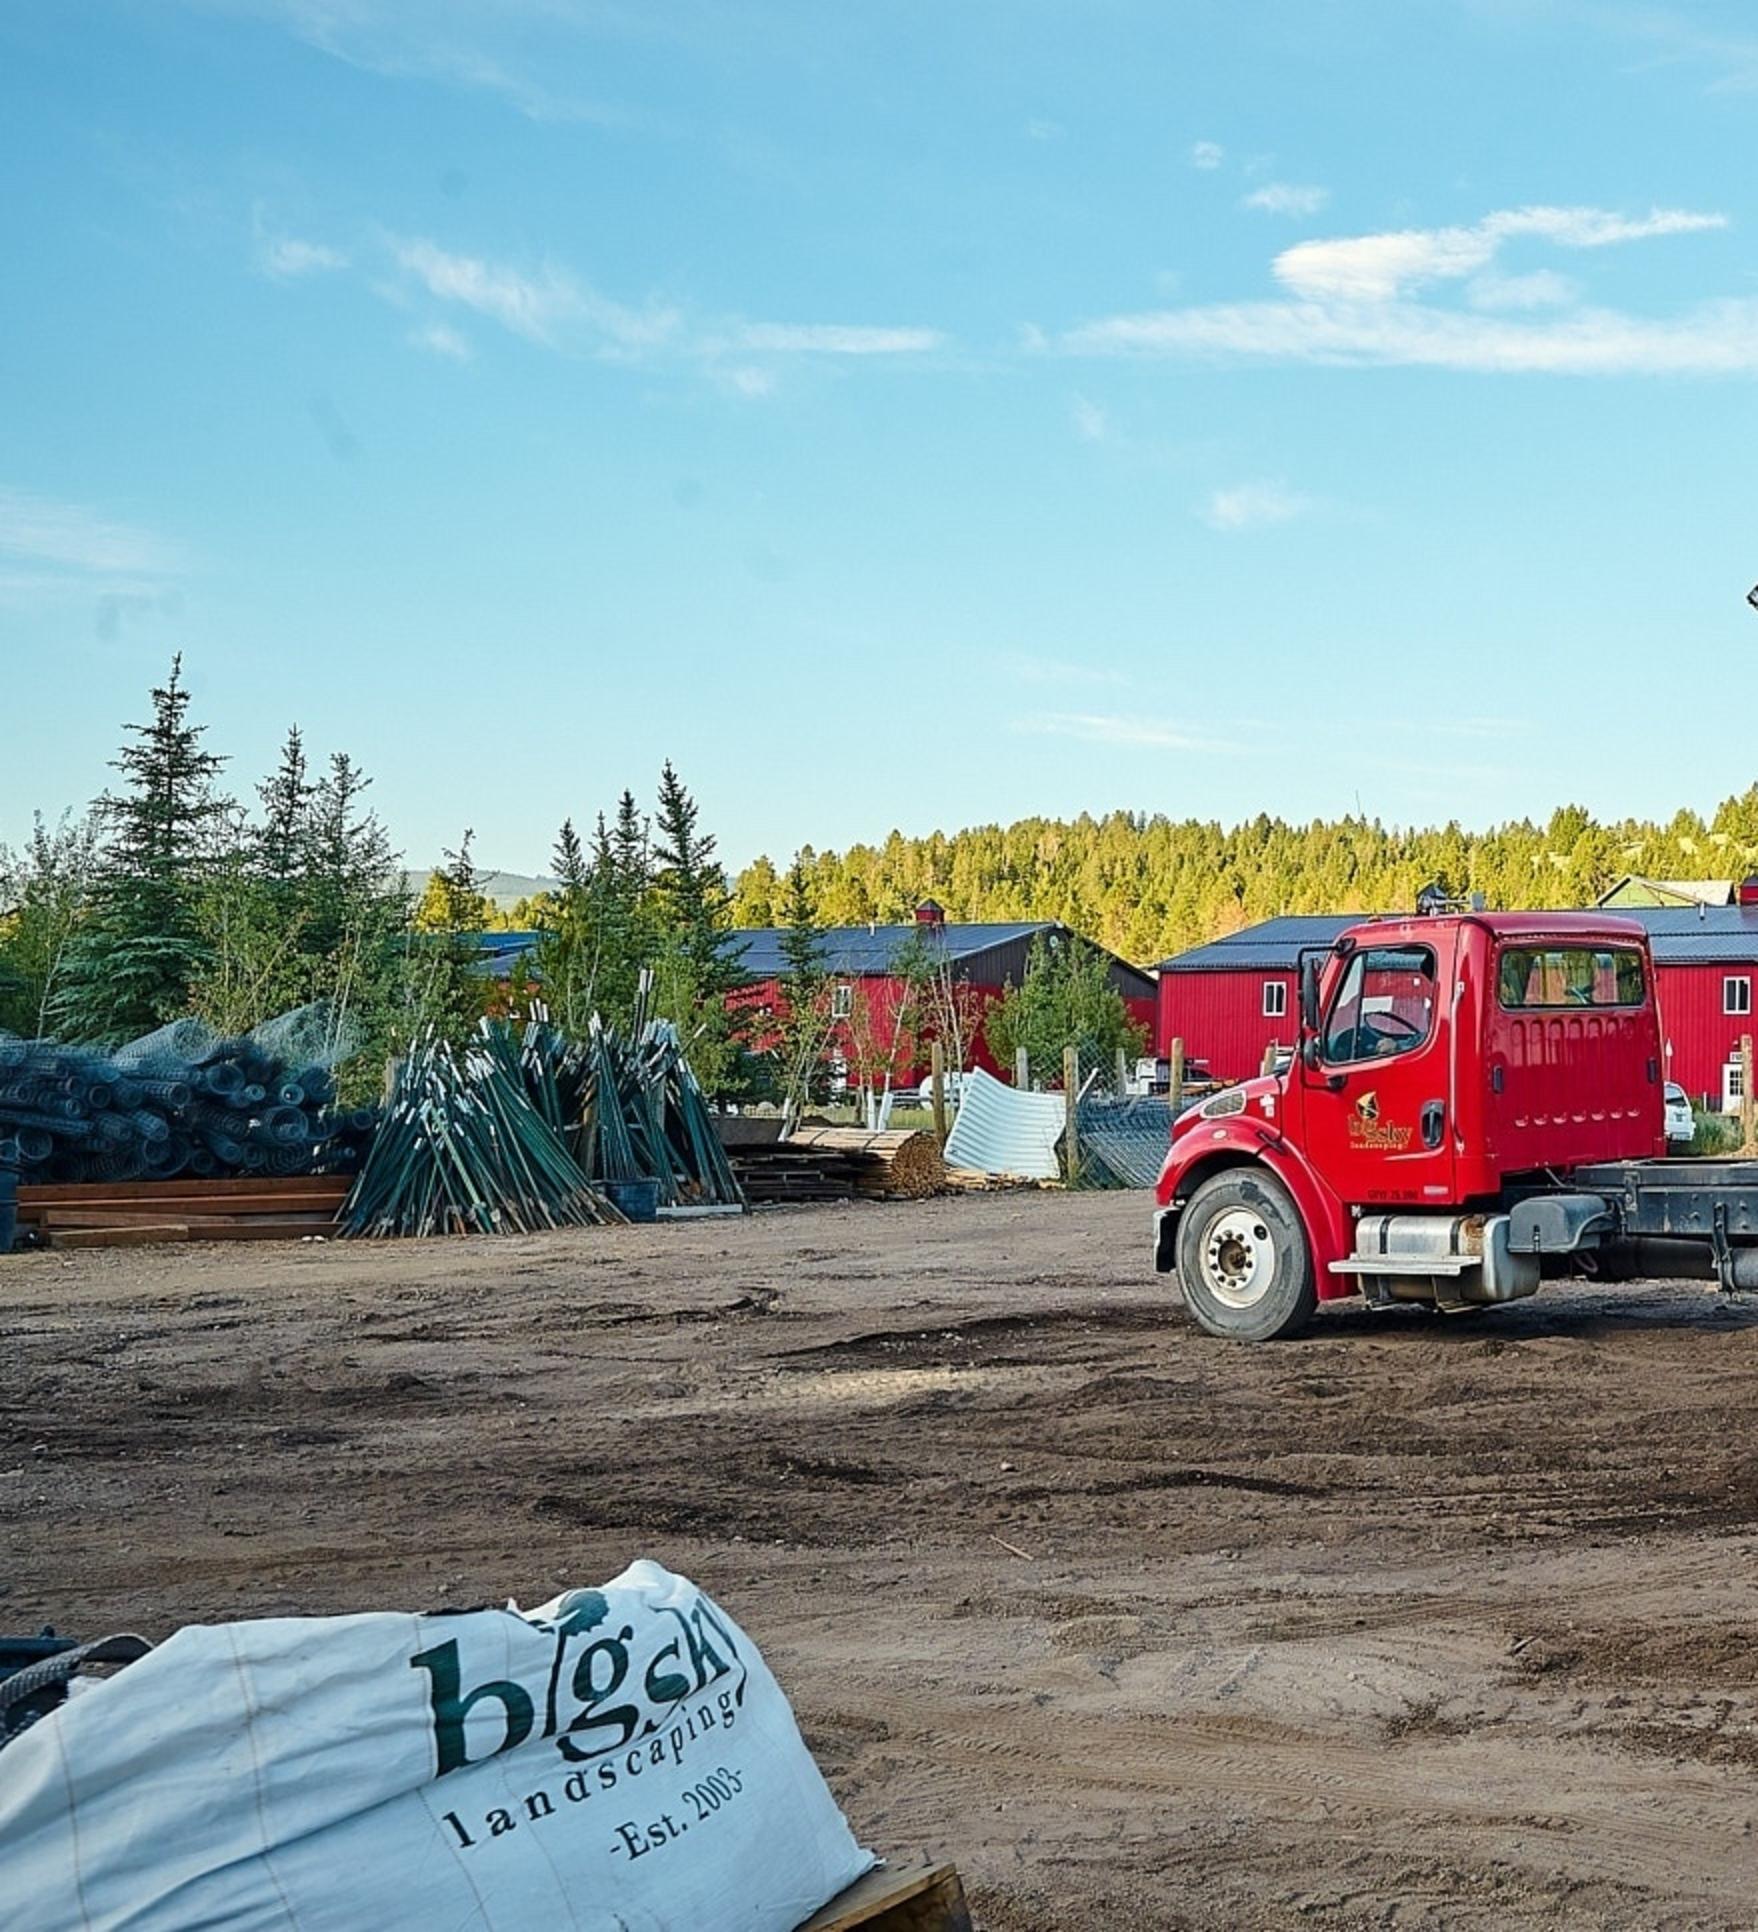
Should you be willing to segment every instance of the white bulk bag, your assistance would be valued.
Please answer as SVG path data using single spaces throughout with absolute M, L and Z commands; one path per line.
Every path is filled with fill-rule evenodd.
M 788 1932 L 875 1862 L 856 1842 L 803 1742 L 785 1696 L 744 1631 L 688 1580 L 641 1560 L 601 1589 L 572 1591 L 536 1610 L 273 1619 L 186 1628 L 119 1675 L 83 1690 L 0 1752 L 0 1923 L 41 1932 L 186 1932 L 194 1926 L 268 1932 L 382 1932 L 386 1929 L 635 1932 Z

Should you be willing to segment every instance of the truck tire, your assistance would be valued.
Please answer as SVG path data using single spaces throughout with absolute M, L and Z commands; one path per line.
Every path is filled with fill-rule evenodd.
M 1220 1338 L 1264 1342 L 1298 1335 L 1308 1326 L 1318 1301 L 1312 1263 L 1302 1223 L 1287 1191 L 1276 1177 L 1260 1167 L 1221 1171 L 1200 1184 L 1180 1218 L 1177 1242 L 1178 1280 L 1188 1309 L 1201 1327 Z

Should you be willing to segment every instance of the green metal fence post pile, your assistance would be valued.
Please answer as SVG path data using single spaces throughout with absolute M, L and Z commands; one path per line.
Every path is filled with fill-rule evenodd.
M 625 1218 L 594 1187 L 528 1093 L 520 1051 L 504 1029 L 485 1021 L 479 1036 L 458 1053 L 430 1034 L 397 1066 L 383 1124 L 340 1217 L 347 1236 L 406 1236 L 461 1232 L 521 1232 L 622 1222 Z
M 707 1103 L 671 1022 L 648 1020 L 635 1038 L 626 1037 L 594 1017 L 587 1040 L 576 1149 L 586 1171 L 605 1181 L 656 1180 L 663 1206 L 746 1206 L 746 1198 L 718 1136 Z

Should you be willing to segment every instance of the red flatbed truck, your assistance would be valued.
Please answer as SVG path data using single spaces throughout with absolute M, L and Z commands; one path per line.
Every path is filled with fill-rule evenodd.
M 1662 1047 L 1652 964 L 1641 926 L 1603 914 L 1470 914 L 1367 919 L 1301 960 L 1299 1044 L 1288 1069 L 1228 1088 L 1180 1116 L 1157 1187 L 1155 1267 L 1176 1274 L 1194 1319 L 1216 1336 L 1263 1341 L 1300 1333 L 1319 1302 L 1359 1294 L 1375 1305 L 1414 1301 L 1457 1312 L 1530 1296 L 1547 1276 L 1579 1272 L 1605 1279 L 1702 1276 L 1727 1289 L 1758 1289 L 1758 1160 L 1665 1159 Z

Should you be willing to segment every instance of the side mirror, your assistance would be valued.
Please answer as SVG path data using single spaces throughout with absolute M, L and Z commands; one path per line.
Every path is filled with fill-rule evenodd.
M 1316 1035 L 1319 1024 L 1319 964 L 1316 956 L 1309 955 L 1302 959 L 1300 966 L 1300 1021 L 1303 1033 L 1309 1036 Z

